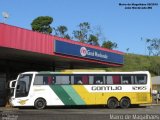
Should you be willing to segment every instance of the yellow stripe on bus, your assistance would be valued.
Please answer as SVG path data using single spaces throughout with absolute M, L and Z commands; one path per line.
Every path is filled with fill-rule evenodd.
M 131 92 L 117 92 L 113 93 L 109 92 L 103 93 L 105 92 L 88 92 L 86 88 L 82 85 L 74 85 L 72 86 L 79 95 L 85 102 L 87 105 L 102 104 L 107 104 L 107 100 L 111 97 L 115 97 L 119 100 L 117 101 L 120 101 L 122 97 L 129 97 L 131 101 L 131 104 L 137 104 L 146 103 L 150 103 L 151 101 L 150 97 L 150 93 L 148 92 L 137 92 L 139 93 Z
M 89 93 L 83 85 L 74 85 L 72 86 L 79 95 L 85 102 L 87 105 L 90 104 L 95 104 L 95 100 L 94 97 L 95 99 L 95 94 L 93 93 Z

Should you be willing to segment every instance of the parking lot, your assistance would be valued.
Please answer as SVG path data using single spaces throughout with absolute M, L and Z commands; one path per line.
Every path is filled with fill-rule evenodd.
M 42 110 L 38 110 L 31 108 L 20 109 L 16 108 L 11 108 L 5 109 L 7 108 L 1 109 L 1 116 L 2 120 L 55 120 L 80 120 L 123 120 L 127 119 L 132 120 L 159 120 L 160 118 L 160 106 L 158 105 L 151 105 L 153 106 L 144 107 L 146 106 L 138 107 L 134 107 L 126 109 L 116 108 L 118 109 L 109 109 L 102 106 L 94 107 L 82 107 L 78 108 L 64 107 L 53 107 Z

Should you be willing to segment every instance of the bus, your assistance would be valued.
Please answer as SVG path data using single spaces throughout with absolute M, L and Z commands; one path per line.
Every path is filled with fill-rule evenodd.
M 37 109 L 43 109 L 47 106 L 68 106 L 75 105 L 73 106 L 80 105 L 105 105 L 109 108 L 114 109 L 118 107 L 124 108 L 128 108 L 132 105 L 149 104 L 152 102 L 151 83 L 150 75 L 148 71 L 123 72 L 65 72 L 50 72 L 25 72 L 18 75 L 17 79 L 10 82 L 10 89 L 12 89 L 12 93 L 9 100 L 12 106 L 20 107 L 25 106 L 33 106 Z

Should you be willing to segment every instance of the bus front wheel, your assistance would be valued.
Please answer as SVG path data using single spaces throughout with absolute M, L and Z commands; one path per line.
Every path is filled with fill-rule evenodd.
M 130 99 L 128 98 L 122 98 L 120 102 L 120 107 L 123 108 L 129 108 L 131 103 L 130 104 Z
M 108 108 L 113 109 L 117 108 L 118 104 L 118 100 L 115 98 L 110 98 L 107 103 Z
M 41 98 L 39 98 L 35 100 L 34 107 L 37 109 L 44 109 L 46 107 L 46 103 L 45 99 Z

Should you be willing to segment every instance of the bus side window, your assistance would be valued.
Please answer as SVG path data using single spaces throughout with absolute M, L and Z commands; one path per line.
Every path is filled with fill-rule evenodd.
M 74 76 L 74 84 L 83 84 L 82 79 L 82 77 L 80 76 Z
M 74 76 L 71 76 L 71 84 L 74 84 Z
M 104 84 L 104 79 L 103 78 L 105 77 L 101 76 L 94 76 L 94 84 Z
M 91 86 L 94 82 L 94 76 L 89 76 L 89 84 L 91 84 Z
M 121 77 L 118 75 L 108 75 L 110 76 L 106 76 L 105 79 L 106 84 L 111 84 L 109 85 L 116 84 L 121 84 Z
M 43 78 L 43 85 L 49 85 L 54 84 L 54 77 L 51 75 L 41 75 Z
M 121 83 L 124 84 L 133 84 L 134 82 L 133 83 L 134 79 L 133 81 L 134 77 L 131 75 L 122 75 L 122 79 Z
M 113 84 L 120 84 L 121 83 L 120 80 L 121 82 L 121 77 L 118 75 L 114 75 L 112 76 L 113 82 Z
M 48 77 L 47 76 L 43 76 L 43 83 L 44 85 L 48 85 Z
M 35 76 L 34 85 L 49 85 L 54 84 L 54 77 L 52 75 L 48 74 L 49 75 L 45 74 L 39 74 Z
M 51 85 L 55 83 L 55 77 L 53 76 L 48 76 L 47 80 L 48 78 L 48 85 Z
M 106 76 L 105 79 L 105 83 L 108 84 L 112 85 L 113 83 L 113 81 L 112 76 Z
M 121 79 L 120 75 L 108 75 L 110 76 L 106 76 L 105 80 L 106 78 L 105 82 L 106 80 L 106 84 L 111 84 L 109 85 L 116 84 L 121 84 Z
M 43 85 L 44 84 L 43 77 L 42 75 L 36 75 L 34 81 L 34 85 Z
M 62 75 L 54 77 L 56 78 L 55 82 L 56 80 L 55 84 L 70 84 L 69 76 L 65 75 Z
M 89 77 L 85 75 L 83 76 L 82 77 L 82 83 L 85 84 L 89 84 Z
M 78 84 L 83 84 L 82 80 L 78 80 L 77 83 Z
M 147 76 L 141 75 L 139 75 L 135 77 L 135 84 L 146 84 L 147 82 Z

